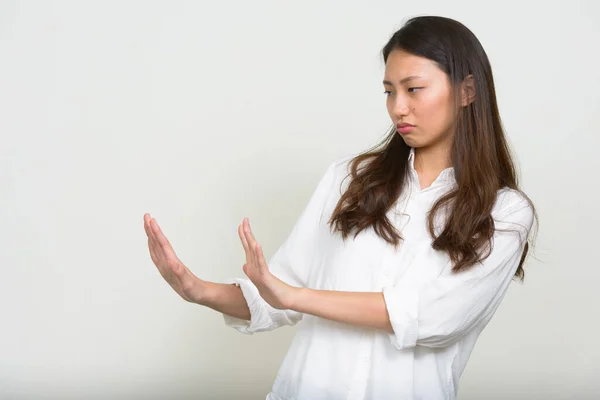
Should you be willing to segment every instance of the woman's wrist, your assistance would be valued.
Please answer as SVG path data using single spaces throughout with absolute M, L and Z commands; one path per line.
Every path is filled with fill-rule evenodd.
M 201 305 L 206 306 L 210 303 L 212 294 L 214 291 L 212 286 L 214 283 L 198 279 L 193 285 L 190 295 L 192 302 Z

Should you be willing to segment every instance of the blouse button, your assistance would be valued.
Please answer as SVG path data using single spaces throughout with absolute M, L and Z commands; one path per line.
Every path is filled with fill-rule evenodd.
M 384 276 L 388 276 L 389 275 L 389 271 L 387 270 L 386 270 L 383 272 Z

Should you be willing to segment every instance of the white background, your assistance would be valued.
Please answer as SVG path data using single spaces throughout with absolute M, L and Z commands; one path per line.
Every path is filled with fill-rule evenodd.
M 492 322 L 482 334 L 461 381 L 459 399 L 590 399 L 600 395 L 599 294 L 598 230 L 600 90 L 600 6 L 594 1 L 483 3 L 479 1 L 306 1 L 298 2 L 262 1 L 1 1 L 0 8 L 0 399 L 265 399 L 296 326 L 247 337 L 225 326 L 221 313 L 182 301 L 162 279 L 149 258 L 143 221 L 145 211 L 155 216 L 183 261 L 201 278 L 219 282 L 243 274 L 244 254 L 236 230 L 243 217 L 248 217 L 269 258 L 288 234 L 329 162 L 364 150 L 378 142 L 392 125 L 385 108 L 381 48 L 408 17 L 426 14 L 447 16 L 463 22 L 481 41 L 492 63 L 501 115 L 521 170 L 522 187 L 537 205 L 541 221 L 537 245 L 527 265 L 525 285 L 514 283 Z

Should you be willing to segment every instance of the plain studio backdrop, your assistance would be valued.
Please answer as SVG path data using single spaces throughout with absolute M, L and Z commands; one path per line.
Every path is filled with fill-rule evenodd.
M 500 309 L 481 336 L 460 383 L 459 399 L 592 399 L 600 395 L 599 297 L 598 206 L 600 72 L 597 48 L 600 38 L 600 6 L 594 1 L 487 3 L 476 1 L 354 1 L 253 2 L 142 1 L 2 1 L 0 5 L 0 267 L 0 399 L 265 399 L 297 326 L 248 336 L 225 326 L 221 313 L 182 301 L 160 276 L 149 256 L 142 219 L 146 211 L 155 216 L 183 262 L 202 279 L 219 282 L 243 275 L 244 254 L 236 226 L 248 216 L 268 259 L 285 239 L 330 161 L 363 151 L 378 142 L 391 126 L 382 85 L 384 65 L 379 52 L 394 31 L 411 16 L 431 14 L 456 18 L 472 30 L 481 41 L 492 63 L 501 115 L 519 167 L 523 188 L 537 205 L 541 221 L 537 245 L 526 266 L 525 284 L 513 283 Z

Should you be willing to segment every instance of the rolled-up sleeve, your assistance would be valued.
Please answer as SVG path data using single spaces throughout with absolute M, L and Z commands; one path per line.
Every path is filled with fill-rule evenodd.
M 306 206 L 286 239 L 267 263 L 271 272 L 277 277 L 288 284 L 297 287 L 307 287 L 311 267 L 319 249 L 319 239 L 327 230 L 327 219 L 323 214 L 325 204 L 328 197 L 332 192 L 335 178 L 335 168 L 336 162 L 329 165 L 316 187 Z M 250 321 L 236 318 L 223 313 L 225 324 L 245 334 L 252 334 L 258 332 L 269 331 L 285 325 L 294 325 L 302 319 L 303 314 L 292 310 L 282 310 L 273 308 L 261 297 L 255 285 L 247 278 L 231 278 L 226 283 L 236 284 L 240 287 L 249 307 L 251 317 Z
M 419 345 L 430 347 L 445 347 L 451 345 L 476 327 L 482 329 L 492 317 L 504 296 L 521 260 L 524 249 L 534 218 L 533 210 L 521 195 L 511 192 L 510 196 L 504 197 L 497 212 L 492 213 L 496 230 L 492 238 L 492 247 L 489 256 L 469 270 L 456 275 L 448 274 L 429 281 L 419 282 L 409 278 L 400 280 L 397 284 L 383 287 L 383 293 L 393 331 L 389 336 L 392 345 L 398 349 L 413 347 Z M 418 262 L 427 262 L 426 258 Z

